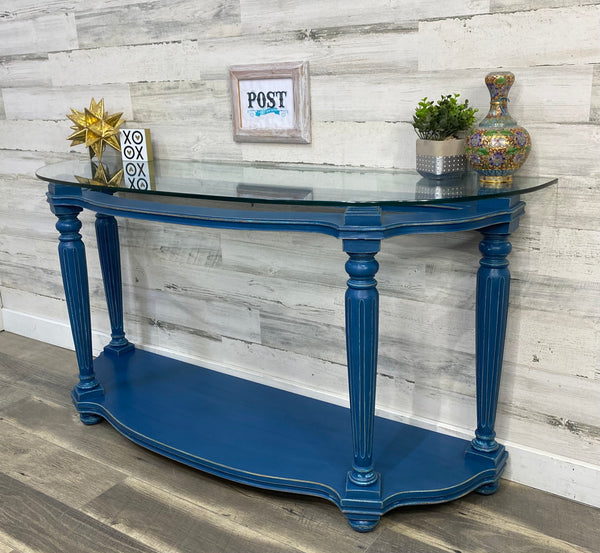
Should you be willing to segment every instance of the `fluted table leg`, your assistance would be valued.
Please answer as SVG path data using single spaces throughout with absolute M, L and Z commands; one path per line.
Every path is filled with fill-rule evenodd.
M 79 370 L 79 381 L 72 393 L 75 402 L 103 397 L 103 389 L 96 379 L 94 373 L 93 364 L 89 291 L 85 247 L 79 233 L 82 225 L 78 218 L 81 208 L 62 206 L 54 209 L 58 219 L 56 227 L 60 234 L 59 239 L 59 254 L 62 276 L 70 322 Z M 102 419 L 96 415 L 82 412 L 80 416 L 83 423 L 88 424 L 95 424 Z
M 501 446 L 495 440 L 496 434 L 494 430 L 501 376 L 508 309 L 510 282 L 510 274 L 507 257 L 511 250 L 508 234 L 498 233 L 492 229 L 483 231 L 484 237 L 479 246 L 482 256 L 477 276 L 476 321 L 476 381 L 477 403 L 477 427 L 471 447 L 478 452 L 494 454 Z M 498 487 L 497 481 L 480 489 L 481 493 L 493 493 Z
M 375 498 L 379 497 L 381 487 L 379 474 L 375 471 L 373 462 L 374 420 L 376 388 L 378 338 L 378 312 L 379 306 L 375 275 L 379 266 L 375 258 L 381 244 L 377 241 L 366 241 L 344 245 L 349 257 L 345 266 L 349 276 L 345 298 L 347 355 L 353 450 L 353 461 L 351 470 L 347 473 L 347 497 L 365 497 L 370 494 Z M 359 531 L 369 531 L 377 525 L 380 516 L 362 513 L 355 515 L 347 514 L 349 522 L 353 528 Z
M 97 213 L 95 226 L 100 263 L 107 305 L 111 326 L 111 341 L 105 348 L 105 352 L 122 354 L 133 349 L 133 345 L 126 339 L 124 330 L 123 315 L 122 285 L 119 238 L 117 221 L 113 216 Z
M 349 275 L 345 299 L 346 311 L 346 331 L 349 383 L 354 455 L 352 470 L 349 476 L 351 481 L 358 485 L 368 485 L 373 483 L 378 477 L 374 470 L 372 456 L 378 340 L 378 293 L 374 276 L 378 269 L 378 263 L 375 259 L 375 252 L 357 253 L 349 253 L 349 258 L 346 264 L 346 270 Z

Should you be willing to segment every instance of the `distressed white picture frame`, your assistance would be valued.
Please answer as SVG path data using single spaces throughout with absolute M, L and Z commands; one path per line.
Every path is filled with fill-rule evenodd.
M 230 74 L 234 140 L 238 142 L 264 142 L 311 143 L 310 106 L 308 67 L 308 62 L 286 62 L 281 63 L 250 65 L 239 65 L 230 67 Z

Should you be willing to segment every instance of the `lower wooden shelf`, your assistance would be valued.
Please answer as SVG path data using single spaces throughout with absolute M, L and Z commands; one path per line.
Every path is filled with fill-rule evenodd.
M 102 353 L 94 362 L 96 376 L 104 390 L 104 396 L 75 401 L 78 412 L 100 415 L 131 440 L 151 450 L 204 471 L 239 482 L 265 488 L 320 496 L 334 502 L 349 517 L 350 523 L 372 519 L 375 525 L 380 515 L 397 506 L 448 501 L 496 482 L 505 466 L 507 455 L 502 446 L 492 453 L 481 454 L 473 450 L 468 441 L 377 417 L 374 432 L 375 469 L 380 475 L 377 485 L 360 487 L 346 481 L 353 457 L 351 423 L 349 409 L 220 373 L 140 350 L 135 349 L 122 355 Z

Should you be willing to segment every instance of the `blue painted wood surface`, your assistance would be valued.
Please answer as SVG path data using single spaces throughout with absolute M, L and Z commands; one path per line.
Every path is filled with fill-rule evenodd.
M 483 231 L 484 237 L 480 244 L 480 250 L 483 254 L 477 276 L 476 313 L 476 384 L 478 401 L 477 408 L 477 422 L 476 436 L 472 443 L 475 449 L 486 452 L 493 451 L 498 448 L 494 429 L 500 383 L 507 320 L 510 279 L 507 256 L 512 249 L 507 234 L 502 234 L 503 229 L 494 227 Z
M 116 219 L 112 216 L 97 212 L 95 225 L 97 244 L 108 312 L 111 325 L 111 342 L 106 346 L 106 350 L 121 354 L 131 349 L 133 345 L 126 339 L 124 330 L 123 317 L 122 283 L 118 227 Z
M 343 247 L 349 256 L 345 266 L 349 276 L 345 298 L 346 339 L 349 391 L 351 411 L 353 443 L 354 447 L 352 469 L 348 474 L 349 485 L 357 485 L 356 494 L 362 494 L 367 486 L 372 487 L 380 477 L 373 465 L 374 420 L 376 388 L 378 342 L 379 298 L 375 276 L 379 266 L 374 256 L 380 250 L 380 242 L 376 240 L 346 240 Z
M 207 201 L 195 204 L 149 201 L 141 195 L 129 197 L 57 183 L 49 183 L 48 200 L 59 219 L 61 267 L 81 378 L 71 395 L 83 421 L 90 425 L 103 417 L 132 440 L 152 450 L 205 471 L 251 485 L 325 497 L 340 507 L 355 530 L 368 531 L 376 526 L 382 514 L 396 506 L 448 501 L 475 490 L 494 493 L 508 457 L 504 447 L 496 442 L 494 429 L 508 306 L 509 278 L 507 255 L 510 251 L 509 234 L 516 229 L 525 207 L 518 195 L 433 205 L 354 205 L 341 209 L 297 209 L 293 206 L 217 205 Z M 215 228 L 323 233 L 341 239 L 347 259 L 346 325 L 350 410 L 136 350 L 127 342 L 122 324 L 122 303 L 117 216 Z M 476 335 L 477 429 L 471 442 L 375 417 L 378 328 L 377 255 L 383 240 L 395 235 L 476 230 L 484 233 L 480 248 L 483 255 L 477 281 Z M 111 324 L 112 342 L 92 365 L 87 274 L 77 215 L 83 208 L 97 212 L 97 238 Z
M 83 210 L 79 207 L 57 206 L 52 205 L 52 211 L 58 218 L 56 227 L 60 234 L 59 239 L 59 258 L 69 317 L 76 353 L 79 370 L 79 380 L 72 393 L 75 402 L 92 397 L 100 397 L 104 394 L 102 387 L 95 377 L 93 366 L 90 307 L 89 302 L 89 289 L 85 248 L 79 231 L 82 225 L 77 216 Z M 100 421 L 96 415 L 82 412 L 80 416 L 82 422 L 86 424 L 94 424 Z
M 101 415 L 127 437 L 154 451 L 202 470 L 240 482 L 266 488 L 321 496 L 333 502 L 351 518 L 376 518 L 396 506 L 448 501 L 497 480 L 504 467 L 507 455 L 501 447 L 494 455 L 464 456 L 470 442 L 375 416 L 373 457 L 382 476 L 380 497 L 360 497 L 347 488 L 346 477 L 353 450 L 350 413 L 349 409 L 227 375 L 137 349 L 119 357 L 103 353 L 94 362 L 95 371 L 105 390 L 105 397 L 75 402 L 80 412 Z

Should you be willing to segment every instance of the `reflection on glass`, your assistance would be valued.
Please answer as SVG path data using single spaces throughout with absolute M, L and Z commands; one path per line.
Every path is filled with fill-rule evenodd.
M 466 195 L 469 196 L 477 195 L 479 186 L 478 182 L 477 175 L 473 173 L 466 173 L 457 178 L 443 179 L 435 179 L 421 178 L 416 185 L 416 197 L 423 200 L 434 199 L 459 199 Z
M 37 171 L 38 177 L 47 181 L 99 189 L 108 189 L 112 192 L 120 190 L 132 192 L 218 200 L 290 204 L 337 205 L 387 205 L 441 203 L 448 200 L 461 201 L 476 199 L 482 195 L 498 197 L 529 192 L 552 184 L 556 179 L 539 177 L 515 177 L 511 188 L 486 188 L 474 172 L 468 172 L 456 179 L 429 181 L 413 171 L 293 164 L 284 165 L 156 160 L 148 165 L 127 167 L 122 182 L 116 187 L 94 178 L 89 162 L 69 161 L 43 167 Z
M 82 184 L 90 184 L 96 186 L 121 187 L 123 183 L 123 163 L 119 151 L 108 148 L 100 160 L 96 155 L 91 155 L 89 164 L 86 165 L 81 172 L 74 175 L 75 179 Z M 91 148 L 90 153 L 92 154 Z

